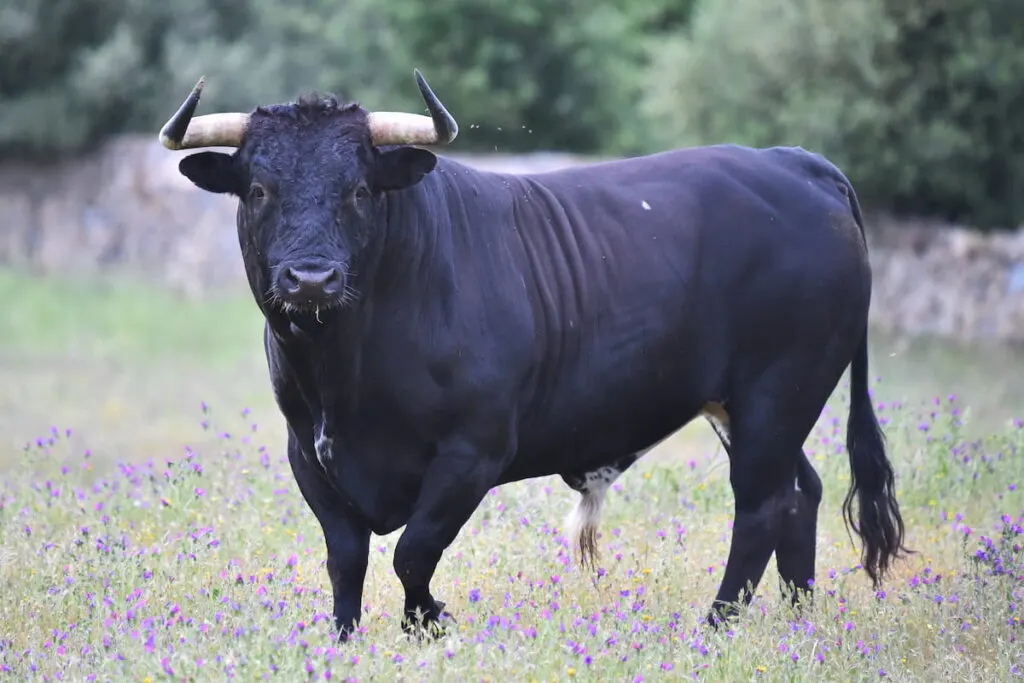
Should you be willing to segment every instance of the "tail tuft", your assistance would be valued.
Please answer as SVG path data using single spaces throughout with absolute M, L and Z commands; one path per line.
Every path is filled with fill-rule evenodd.
M 599 489 L 582 493 L 579 501 L 568 517 L 566 524 L 568 538 L 572 547 L 579 555 L 580 565 L 584 568 L 595 569 L 599 554 L 597 543 L 597 535 L 605 493 L 604 489 Z
M 894 560 L 912 552 L 904 546 L 905 527 L 896 498 L 894 472 L 885 452 L 885 438 L 874 412 L 867 386 L 868 361 L 867 329 L 851 363 L 850 406 L 847 429 L 847 448 L 851 471 L 851 482 L 843 504 L 844 520 L 848 529 L 852 528 L 862 540 L 862 564 L 877 590 Z M 855 521 L 852 503 L 856 497 L 858 510 Z

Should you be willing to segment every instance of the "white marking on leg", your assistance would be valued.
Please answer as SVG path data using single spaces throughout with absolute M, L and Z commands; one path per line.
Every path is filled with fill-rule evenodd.
M 797 477 L 794 482 L 795 491 L 799 493 L 802 489 L 800 488 L 799 481 L 799 477 Z
M 575 550 L 578 551 L 581 566 L 594 568 L 599 553 L 597 546 L 597 531 L 599 526 L 604 499 L 611 484 L 621 475 L 621 471 L 610 465 L 584 475 L 584 484 L 580 499 L 566 520 L 567 537 Z
M 318 460 L 322 466 L 326 467 L 327 464 L 331 459 L 333 455 L 333 438 L 327 436 L 325 432 L 325 425 L 321 424 L 314 444 Z

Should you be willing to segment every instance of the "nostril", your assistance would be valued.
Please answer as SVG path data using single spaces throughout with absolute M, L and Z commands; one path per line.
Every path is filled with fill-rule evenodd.
M 339 268 L 335 267 L 325 271 L 323 280 L 320 286 L 325 294 L 333 295 L 344 289 L 345 279 L 344 272 Z
M 294 268 L 289 267 L 283 270 L 281 277 L 282 283 L 290 293 L 296 293 L 302 286 L 301 276 Z
M 280 281 L 280 286 L 291 296 L 319 297 L 327 295 L 332 295 L 344 287 L 344 272 L 338 266 L 324 269 L 306 269 L 299 267 L 287 267 L 281 270 Z

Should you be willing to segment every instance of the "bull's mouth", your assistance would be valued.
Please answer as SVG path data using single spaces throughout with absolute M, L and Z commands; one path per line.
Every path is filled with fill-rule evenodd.
M 352 302 L 349 298 L 340 297 L 329 299 L 291 299 L 272 295 L 270 303 L 288 316 L 303 316 L 312 317 L 317 323 L 323 323 L 330 314 L 352 306 Z
M 331 315 L 352 307 L 357 299 L 357 294 L 351 287 L 347 287 L 340 294 L 329 296 L 298 297 L 282 294 L 275 287 L 267 298 L 267 303 L 271 307 L 290 317 L 300 316 L 309 318 L 315 322 L 322 323 Z

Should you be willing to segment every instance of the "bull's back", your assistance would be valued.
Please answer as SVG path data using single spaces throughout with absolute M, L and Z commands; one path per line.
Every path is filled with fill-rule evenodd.
M 685 285 L 674 293 L 674 301 L 696 304 L 711 302 L 725 307 L 720 313 L 738 309 L 733 303 L 764 301 L 756 292 L 770 293 L 776 309 L 791 299 L 815 299 L 814 292 L 824 286 L 838 286 L 840 276 L 850 285 L 870 285 L 865 239 L 851 209 L 852 188 L 842 172 L 822 156 L 797 147 L 749 148 L 730 144 L 683 149 L 540 175 L 536 179 L 576 204 L 589 207 L 587 218 L 573 229 L 583 242 L 615 243 L 615 259 L 610 269 L 617 273 L 622 297 L 658 298 L 660 282 Z

